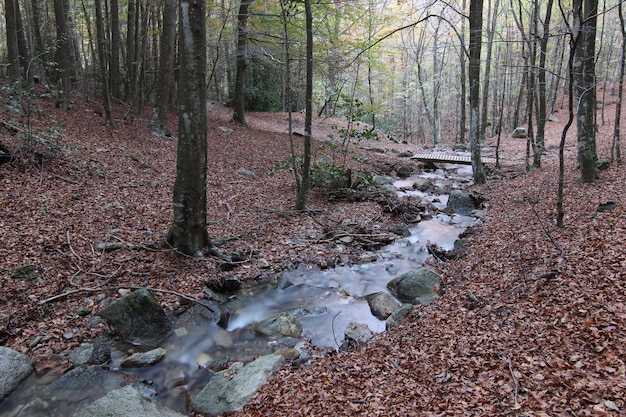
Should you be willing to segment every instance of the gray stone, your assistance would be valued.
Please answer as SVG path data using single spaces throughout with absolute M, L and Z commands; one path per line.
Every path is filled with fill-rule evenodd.
M 515 138 L 525 138 L 528 136 L 528 132 L 526 128 L 522 127 L 516 127 L 512 133 L 512 137 Z
M 366 294 L 365 298 L 370 308 L 372 315 L 373 315 L 380 320 L 385 320 L 392 314 L 397 310 L 400 305 L 398 301 L 390 294 L 386 292 L 379 292 L 367 295 Z
M 198 394 L 192 403 L 192 411 L 213 415 L 218 415 L 235 411 L 241 411 L 254 395 L 269 379 L 274 373 L 284 365 L 284 356 L 272 354 L 260 357 L 245 366 L 240 362 L 234 364 L 226 370 L 215 374 L 204 388 Z
M 165 356 L 166 352 L 163 348 L 158 348 L 145 352 L 141 352 L 135 353 L 121 361 L 120 366 L 122 368 L 126 368 L 147 367 L 152 365 L 158 362 Z
M 402 165 L 398 167 L 397 166 L 396 171 L 397 175 L 402 178 L 406 178 L 410 177 L 413 173 L 413 168 L 409 166 L 405 165 Z
M 605 170 L 609 168 L 611 164 L 611 160 L 609 159 L 603 158 L 596 160 L 596 166 L 598 170 Z
M 111 349 L 110 347 L 100 343 L 95 344 L 89 343 L 85 343 L 80 345 L 77 349 L 70 353 L 70 358 L 74 365 L 100 365 L 108 362 L 111 358 Z
M 25 265 L 16 267 L 12 270 L 10 276 L 13 278 L 21 279 L 25 279 L 30 281 L 34 281 L 38 278 L 38 274 L 33 264 Z
M 136 345 L 147 346 L 155 346 L 167 336 L 171 330 L 171 325 L 165 313 L 152 293 L 144 289 L 140 289 L 122 298 L 118 301 L 103 309 L 100 313 L 121 337 L 128 342 Z
M 408 151 L 401 151 L 398 155 L 398 157 L 404 157 L 404 158 L 408 157 L 412 157 L 414 155 L 413 152 L 406 150 Z
M 125 246 L 123 243 L 119 242 L 113 242 L 111 243 L 101 243 L 97 244 L 95 249 L 100 252 L 107 252 L 116 250 L 124 248 Z
M 34 371 L 31 359 L 28 356 L 6 347 L 0 345 L 0 400 L 2 400 L 8 396 L 13 390 L 19 386 L 21 382 Z
M 144 392 L 140 389 L 131 385 L 111 391 L 103 397 L 100 398 L 73 415 L 73 417 L 115 417 L 119 416 L 130 417 L 184 417 L 184 415 L 160 405 Z
M 453 190 L 449 195 L 447 206 L 454 210 L 457 214 L 464 215 L 469 215 L 473 210 L 477 208 L 474 201 L 473 197 L 469 194 L 459 190 Z
M 415 178 L 413 182 L 412 188 L 424 192 L 432 190 L 434 187 L 431 181 L 425 178 Z
M 393 180 L 391 177 L 374 175 L 372 178 L 372 182 L 376 185 L 387 185 L 385 184 L 391 185 L 393 184 Z
M 386 330 L 388 330 L 398 326 L 403 318 L 412 310 L 414 306 L 408 303 L 405 303 L 400 306 L 392 315 L 387 318 L 385 322 Z
M 236 171 L 237 176 L 238 175 L 239 175 L 251 178 L 256 178 L 256 174 L 253 172 L 244 168 L 241 168 Z
M 267 319 L 255 324 L 253 327 L 254 332 L 261 335 L 275 338 L 286 337 L 299 337 L 302 333 L 303 329 L 301 323 L 292 315 L 284 313 L 277 316 Z
M 420 304 L 427 304 L 438 298 L 443 289 L 439 275 L 427 267 L 420 267 L 394 278 L 386 286 L 392 294 L 403 303 Z
M 368 326 L 364 324 L 354 322 L 350 322 L 346 328 L 344 335 L 344 340 L 341 347 L 341 350 L 347 350 L 355 347 L 362 346 L 366 345 L 374 340 L 374 333 L 370 330 Z
M 69 401 L 75 404 L 88 398 L 92 398 L 97 395 L 103 395 L 108 392 L 118 388 L 124 383 L 124 375 L 113 372 L 108 372 L 99 367 L 94 367 L 80 366 L 74 368 L 44 388 L 43 395 L 48 398 L 53 398 L 58 402 Z

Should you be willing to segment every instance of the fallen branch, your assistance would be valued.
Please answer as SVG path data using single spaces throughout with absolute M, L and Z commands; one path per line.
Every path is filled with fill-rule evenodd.
M 516 409 L 522 408 L 521 407 L 518 401 L 519 385 L 516 377 L 514 373 L 512 361 L 510 357 L 506 357 L 508 364 L 509 369 L 514 385 L 514 404 L 513 408 Z
M 139 290 L 143 289 L 154 292 L 157 292 L 175 295 L 181 298 L 198 304 L 206 308 L 213 313 L 218 313 L 210 306 L 202 303 L 202 301 L 175 291 L 156 288 L 137 286 L 119 285 L 121 286 L 103 287 L 83 287 L 68 291 L 64 293 L 53 296 L 38 302 L 39 305 L 43 305 L 56 300 L 81 292 L 91 292 L 112 290 L 127 289 Z

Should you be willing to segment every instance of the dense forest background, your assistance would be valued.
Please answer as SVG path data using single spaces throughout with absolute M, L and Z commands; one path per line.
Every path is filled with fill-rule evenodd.
M 469 1 L 406 1 L 312 1 L 314 44 L 314 71 L 313 110 L 320 114 L 361 120 L 395 138 L 415 143 L 466 142 L 468 123 Z M 78 98 L 87 99 L 97 96 L 125 103 L 127 107 L 126 122 L 152 108 L 175 107 L 177 99 L 176 19 L 178 2 L 170 0 L 153 1 L 139 0 L 8 0 L 4 4 L 0 43 L 3 75 L 43 84 L 61 107 Z M 568 62 L 581 25 L 596 24 L 594 59 L 599 108 L 598 123 L 605 125 L 615 116 L 605 112 L 605 103 L 616 100 L 621 78 L 622 47 L 621 2 L 486 0 L 482 3 L 481 72 L 481 133 L 484 138 L 510 132 L 519 125 L 528 125 L 534 140 L 542 141 L 544 122 L 567 109 Z M 305 107 L 305 19 L 302 1 L 207 1 L 207 98 L 232 104 L 239 71 L 246 71 L 242 78 L 246 109 L 261 111 L 302 111 Z M 159 121 L 156 110 L 152 124 L 167 133 L 167 120 Z

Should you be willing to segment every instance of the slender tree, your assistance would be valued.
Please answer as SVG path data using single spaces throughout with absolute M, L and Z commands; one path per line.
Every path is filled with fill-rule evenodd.
M 18 16 L 17 10 L 19 5 L 17 0 L 5 0 L 5 13 L 7 37 L 8 67 L 8 73 L 10 78 L 14 81 L 20 80 L 22 72 L 20 59 L 19 58 L 18 35 L 18 24 L 17 20 Z
M 71 88 L 71 68 L 69 52 L 69 34 L 67 26 L 64 2 L 63 0 L 54 0 L 54 7 L 57 39 L 56 44 L 57 47 L 56 54 L 57 67 L 59 72 L 58 77 L 56 80 L 59 86 L 57 95 L 56 106 L 67 109 L 69 105 L 67 97 Z
M 177 6 L 178 0 L 165 0 L 163 12 L 163 26 L 160 44 L 160 61 L 157 88 L 156 102 L 150 126 L 153 130 L 160 134 L 167 136 L 171 135 L 168 125 L 168 113 L 171 105 L 170 96 L 174 60 Z
M 313 84 L 313 20 L 312 9 L 310 0 L 304 0 L 305 9 L 306 31 L 306 76 L 305 99 L 305 115 L 304 138 L 304 159 L 301 177 L 302 179 L 301 186 L 297 193 L 295 210 L 305 210 L 310 183 L 311 147 L 312 125 L 312 106 Z
M 173 195 L 173 206 L 174 216 L 173 223 L 164 240 L 170 245 L 185 254 L 201 256 L 210 242 L 206 227 L 207 130 L 206 105 L 206 27 L 205 23 L 206 1 L 180 0 L 179 9 L 179 42 L 178 55 L 180 64 L 179 79 L 180 92 L 178 109 L 179 119 L 179 132 L 177 156 L 177 169 Z
M 619 68 L 618 95 L 616 107 L 613 141 L 611 151 L 611 158 L 616 160 L 620 165 L 622 161 L 620 145 L 620 133 L 621 113 L 623 101 L 623 94 L 626 59 L 626 30 L 622 2 L 619 2 L 618 6 L 618 10 L 620 25 L 621 38 L 622 42 L 621 47 L 620 63 Z
M 574 36 L 579 38 L 574 53 L 574 74 L 576 105 L 576 116 L 578 144 L 578 160 L 581 172 L 581 182 L 585 183 L 594 182 L 598 176 L 596 164 L 597 159 L 596 148 L 596 106 L 595 43 L 597 19 L 598 0 L 573 0 L 573 26 Z
M 239 9 L 237 16 L 237 41 L 236 64 L 236 75 L 233 99 L 233 121 L 245 126 L 247 124 L 245 118 L 245 93 L 244 89 L 246 66 L 247 68 L 247 35 L 246 26 L 249 15 L 248 13 L 249 7 L 253 0 L 242 0 Z
M 98 54 L 98 59 L 102 88 L 102 92 L 105 116 L 105 123 L 110 127 L 115 128 L 115 123 L 112 113 L 110 93 L 109 73 L 107 69 L 106 44 L 104 30 L 104 22 L 102 10 L 101 0 L 95 0 L 96 23 Z
M 469 25 L 469 67 L 468 71 L 469 81 L 470 123 L 470 144 L 473 175 L 474 182 L 477 184 L 482 184 L 486 183 L 486 175 L 481 158 L 480 127 L 480 78 L 481 64 L 480 59 L 481 55 L 483 2 L 482 0 L 473 0 L 470 2 Z

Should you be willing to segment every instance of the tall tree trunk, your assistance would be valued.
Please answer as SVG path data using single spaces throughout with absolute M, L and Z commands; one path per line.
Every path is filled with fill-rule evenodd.
M 136 82 L 137 63 L 136 60 L 136 42 L 137 10 L 137 0 L 128 0 L 128 9 L 126 43 L 126 81 L 125 96 L 126 100 L 131 102 L 135 100 Z
M 206 106 L 206 29 L 205 20 L 206 2 L 202 1 L 180 0 L 179 17 L 179 37 L 180 43 L 178 51 L 180 65 L 179 78 L 180 95 L 179 100 L 179 135 L 177 155 L 177 169 L 173 195 L 173 206 L 174 216 L 173 223 L 165 238 L 167 243 L 184 254 L 202 256 L 204 250 L 210 243 L 206 228 L 207 129 Z
M 45 48 L 43 38 L 41 31 L 42 21 L 40 0 L 31 0 L 31 7 L 33 32 L 34 36 L 35 51 L 38 61 L 42 64 L 41 67 L 44 71 L 47 80 L 49 77 L 49 65 L 47 64 L 49 61 L 48 53 Z
M 619 87 L 616 108 L 613 141 L 611 151 L 611 159 L 615 159 L 620 165 L 622 162 L 620 144 L 620 132 L 621 114 L 623 99 L 624 78 L 626 70 L 625 68 L 626 64 L 626 29 L 622 1 L 618 5 L 618 9 L 620 25 L 621 40 L 622 40 L 620 60 L 619 71 L 619 82 L 618 80 Z
M 312 104 L 313 82 L 313 21 L 311 4 L 311 0 L 304 0 L 305 8 L 306 32 L 306 76 L 305 99 L 305 115 L 304 138 L 304 159 L 301 176 L 302 180 L 301 186 L 297 193 L 295 210 L 305 210 L 310 183 L 311 149 L 312 123 Z
M 481 140 L 484 140 L 486 136 L 486 130 L 488 122 L 488 102 L 489 96 L 492 61 L 493 44 L 494 36 L 496 31 L 497 19 L 499 11 L 500 0 L 489 0 L 488 13 L 488 18 L 487 47 L 487 53 L 485 63 L 485 69 L 482 96 L 482 109 L 480 135 Z
M 158 79 L 156 100 L 153 118 L 150 124 L 151 128 L 160 134 L 168 136 L 171 135 L 168 125 L 168 114 L 170 107 L 170 92 L 172 85 L 172 77 L 174 60 L 177 10 L 178 0 L 165 0 L 163 12 L 163 29 L 160 44 L 160 61 Z
M 537 124 L 537 131 L 535 143 L 533 166 L 537 168 L 541 167 L 541 157 L 545 149 L 545 127 L 548 116 L 547 107 L 547 91 L 546 74 L 547 48 L 550 35 L 550 24 L 553 2 L 553 0 L 547 0 L 546 13 L 543 23 L 543 34 L 540 43 L 540 51 L 538 73 L 538 107 L 536 116 Z M 540 3 L 535 0 L 536 8 Z
M 460 71 L 460 92 L 461 90 L 460 99 L 460 108 L 459 131 L 457 142 L 464 145 L 467 141 L 466 137 L 467 123 L 467 111 L 466 107 L 467 95 L 466 80 L 467 82 L 466 69 L 466 58 L 465 35 L 465 19 L 463 19 L 461 25 L 461 48 L 459 49 Z M 466 0 L 462 0 L 462 10 L 466 11 Z
M 480 59 L 481 55 L 483 0 L 473 0 L 470 2 L 469 25 L 469 71 L 468 69 L 469 83 L 470 115 L 470 144 L 473 175 L 474 182 L 477 184 L 482 184 L 486 183 L 486 176 L 481 157 L 480 128 L 480 76 L 481 66 Z
M 236 75 L 233 99 L 233 121 L 245 126 L 247 125 L 245 118 L 245 93 L 244 89 L 245 77 L 245 72 L 247 65 L 247 35 L 246 28 L 248 17 L 248 9 L 253 0 L 242 0 L 239 9 L 237 17 L 237 42 L 236 65 Z
M 107 69 L 106 43 L 104 31 L 104 22 L 102 10 L 101 0 L 95 0 L 96 22 L 98 57 L 102 87 L 103 102 L 105 114 L 105 122 L 107 126 L 114 128 L 115 124 L 112 113 L 110 96 L 109 79 L 109 75 Z
M 13 81 L 20 81 L 22 74 L 22 70 L 19 56 L 17 15 L 18 1 L 16 0 L 5 0 L 5 13 L 7 37 L 8 69 L 9 78 Z
M 594 182 L 598 176 L 596 164 L 597 159 L 596 148 L 596 92 L 595 61 L 595 42 L 598 4 L 598 0 L 573 0 L 574 34 L 580 38 L 574 52 L 574 74 L 577 114 L 578 159 L 581 172 L 581 182 L 586 183 Z
M 57 46 L 56 55 L 56 59 L 59 73 L 57 80 L 58 86 L 57 97 L 55 105 L 62 108 L 67 109 L 69 105 L 68 95 L 71 88 L 71 76 L 70 57 L 68 53 L 69 47 L 69 34 L 67 29 L 64 0 L 54 0 L 54 7 L 57 39 L 56 42 Z
M 111 32 L 111 48 L 109 69 L 110 75 L 110 88 L 112 96 L 118 99 L 121 98 L 120 85 L 121 76 L 120 75 L 120 42 L 121 36 L 120 32 L 119 9 L 118 0 L 110 0 L 110 12 L 111 20 L 110 18 Z

